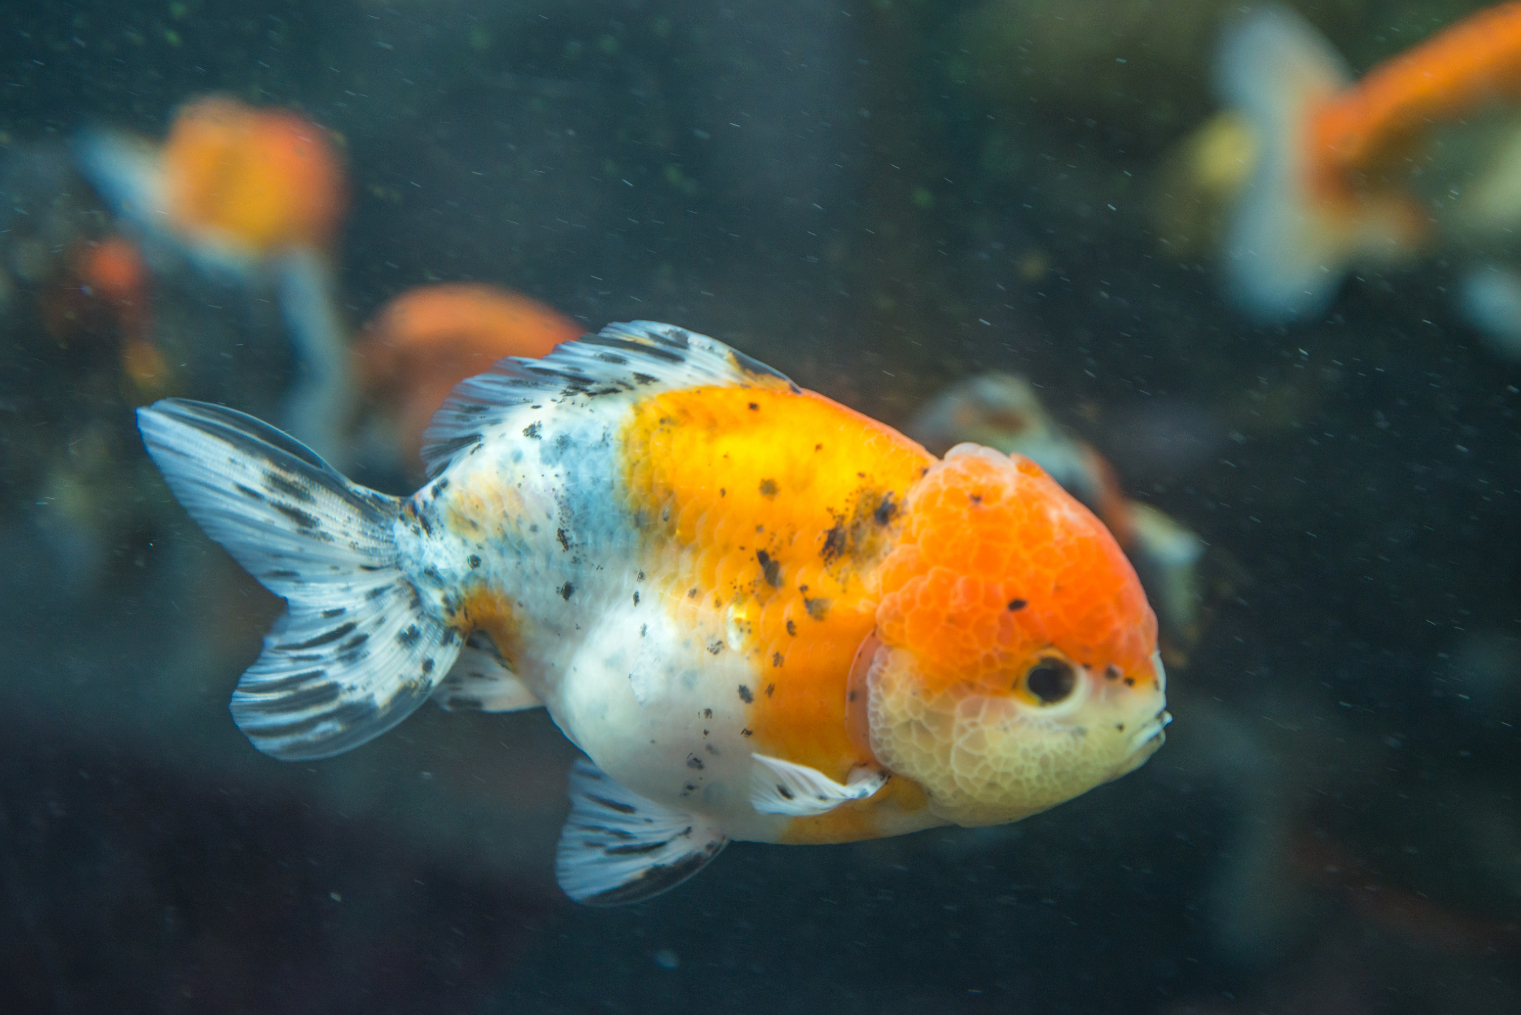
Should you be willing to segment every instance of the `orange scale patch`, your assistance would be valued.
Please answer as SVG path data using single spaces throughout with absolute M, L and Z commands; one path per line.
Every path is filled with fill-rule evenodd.
M 490 636 L 510 668 L 516 670 L 521 654 L 521 628 L 508 597 L 482 584 L 469 588 L 459 601 L 454 625 L 465 635 L 481 629 Z
M 980 456 L 961 456 L 933 471 L 915 492 L 903 541 L 884 564 L 879 633 L 885 643 L 912 650 L 931 692 L 964 680 L 1006 684 L 1010 670 L 1025 665 L 1037 653 L 1052 646 L 1081 662 L 1103 658 L 1131 672 L 1146 672 L 1156 623 L 1132 569 L 1107 529 L 1031 463 L 1015 458 L 1013 465 Z
M 700 608 L 682 597 L 672 614 L 679 624 L 722 620 L 735 625 L 762 686 L 754 688 L 748 723 L 756 750 L 808 764 L 842 780 L 861 755 L 850 743 L 844 720 L 846 682 L 855 651 L 875 623 L 878 566 L 899 524 L 896 506 L 932 459 L 916 444 L 831 400 L 759 377 L 756 387 L 712 386 L 661 393 L 635 405 L 623 436 L 628 496 L 647 518 L 646 544 L 679 572 L 674 586 L 699 588 Z M 680 548 L 674 558 L 656 547 Z M 652 513 L 653 503 L 670 509 Z

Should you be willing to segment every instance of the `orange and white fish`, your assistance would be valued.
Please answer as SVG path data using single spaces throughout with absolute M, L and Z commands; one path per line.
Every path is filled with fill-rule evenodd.
M 542 706 L 588 758 L 571 776 L 572 811 L 558 848 L 557 879 L 571 898 L 596 905 L 638 901 L 673 886 L 706 865 L 730 839 L 795 843 L 845 842 L 955 823 L 972 827 L 1020 820 L 1136 769 L 1161 745 L 1168 720 L 1154 618 L 1132 568 L 1104 526 L 1028 459 L 965 443 L 939 459 L 892 430 L 819 395 L 712 339 L 665 325 L 636 321 L 560 346 L 543 360 L 508 359 L 460 385 L 436 416 L 424 451 L 433 479 L 404 501 L 351 484 L 296 441 L 248 416 L 208 404 L 167 399 L 138 412 L 144 443 L 182 505 L 288 608 L 232 697 L 233 718 L 258 749 L 284 759 L 325 758 L 385 732 L 431 696 L 447 707 L 507 711 Z
M 299 358 L 298 379 L 289 395 L 284 419 L 294 434 L 333 457 L 344 447 L 343 430 L 354 399 L 347 348 L 347 328 L 338 302 L 332 252 L 347 207 L 348 191 L 342 157 L 327 130 L 287 109 L 252 107 L 230 97 L 211 95 L 186 103 L 178 109 L 166 140 L 160 145 L 124 131 L 97 127 L 79 131 L 72 146 L 81 171 L 114 207 L 121 221 L 154 248 L 173 250 L 205 272 L 232 278 L 259 291 L 272 286 Z M 163 264 L 166 258 L 149 256 L 150 263 Z
M 1274 6 L 1259 9 L 1227 30 L 1217 60 L 1217 88 L 1226 104 L 1246 114 L 1260 151 L 1251 183 L 1239 203 L 1227 248 L 1227 268 L 1236 302 L 1247 312 L 1269 321 L 1317 313 L 1328 305 L 1347 271 L 1358 262 L 1399 260 L 1413 253 L 1432 233 L 1431 218 L 1408 188 L 1409 157 L 1438 125 L 1455 122 L 1490 103 L 1521 99 L 1521 3 L 1505 3 L 1481 11 L 1376 67 L 1355 83 L 1343 60 L 1316 30 L 1291 10 Z

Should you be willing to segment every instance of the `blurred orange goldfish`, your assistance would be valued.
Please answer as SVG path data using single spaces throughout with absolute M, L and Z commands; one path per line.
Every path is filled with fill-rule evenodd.
M 1354 84 L 1345 63 L 1317 31 L 1297 15 L 1281 6 L 1262 9 L 1228 29 L 1219 54 L 1216 83 L 1224 101 L 1244 113 L 1252 126 L 1260 152 L 1254 176 L 1239 205 L 1227 250 L 1232 290 L 1242 309 L 1266 321 L 1317 313 L 1327 307 L 1346 271 L 1360 260 L 1391 261 L 1412 254 L 1428 236 L 1432 223 L 1402 180 L 1405 160 L 1437 125 L 1456 121 L 1486 104 L 1521 97 L 1521 2 L 1486 9 L 1378 66 Z
M 293 440 L 250 417 L 209 404 L 166 399 L 137 414 L 146 446 L 179 500 L 253 575 L 290 604 L 233 697 L 233 718 L 260 750 L 289 760 L 329 757 L 384 733 L 431 695 L 450 707 L 508 711 L 543 706 L 591 762 L 577 764 L 556 867 L 561 886 L 575 900 L 602 905 L 646 899 L 702 869 L 730 839 L 795 843 L 847 842 L 948 824 L 976 826 L 1018 821 L 1136 769 L 1162 744 L 1168 719 L 1155 619 L 1133 570 L 1105 527 L 1030 460 L 965 443 L 938 459 L 895 431 L 809 391 L 718 341 L 666 325 L 635 321 L 560 346 L 542 360 L 509 359 L 459 386 L 435 417 L 424 450 L 433 479 L 404 501 L 350 483 Z
M 342 162 L 326 130 L 285 109 L 255 109 L 227 97 L 211 96 L 188 104 L 179 111 L 162 152 L 166 209 L 178 229 L 253 257 L 295 246 L 330 249 L 348 202 Z
M 331 250 L 348 201 L 343 162 L 327 130 L 287 110 L 255 108 L 225 96 L 209 96 L 187 103 L 178 110 L 164 145 L 108 128 L 86 129 L 75 138 L 74 149 L 82 170 L 126 222 L 134 224 L 146 240 L 167 245 L 204 270 L 234 277 L 257 289 L 273 285 L 298 355 L 298 376 L 288 397 L 285 425 L 304 440 L 335 458 L 343 451 L 343 428 L 353 396 L 348 370 L 346 327 L 337 306 Z
M 507 355 L 540 359 L 556 346 L 579 336 L 584 329 L 551 308 L 528 297 L 487 284 L 451 283 L 416 287 L 391 300 L 363 330 L 353 350 L 357 377 L 366 394 L 388 408 L 398 431 L 397 441 L 409 467 L 421 464 L 419 457 L 427 424 L 453 387 L 467 378 L 484 372 Z

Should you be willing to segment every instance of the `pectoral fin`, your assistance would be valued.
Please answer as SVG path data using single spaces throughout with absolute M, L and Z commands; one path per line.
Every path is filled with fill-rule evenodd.
M 757 753 L 752 755 L 750 798 L 753 809 L 761 813 L 798 817 L 823 814 L 847 801 L 868 798 L 884 785 L 890 776 L 886 770 L 859 768 L 852 771 L 845 784 L 838 783 L 814 768 Z
M 562 890 L 575 901 L 593 906 L 609 906 L 642 901 L 672 888 L 698 872 L 720 852 L 729 839 L 704 818 L 650 801 L 624 788 L 584 759 L 573 766 L 570 777 L 571 813 L 562 832 L 556 856 L 556 876 Z

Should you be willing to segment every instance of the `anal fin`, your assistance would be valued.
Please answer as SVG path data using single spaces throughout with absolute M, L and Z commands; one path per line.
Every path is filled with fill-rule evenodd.
M 537 696 L 507 665 L 488 636 L 477 631 L 469 637 L 450 670 L 433 694 L 438 705 L 448 711 L 509 712 L 541 707 L 543 703 Z
M 840 784 L 815 768 L 756 753 L 752 755 L 750 798 L 752 808 L 761 813 L 797 817 L 821 815 L 848 801 L 868 798 L 884 785 L 890 776 L 884 769 L 857 768 L 848 776 L 846 784 Z
M 570 776 L 571 813 L 563 830 L 556 855 L 556 874 L 560 887 L 572 900 L 592 906 L 610 906 L 643 901 L 678 885 L 706 866 L 727 843 L 729 838 L 703 817 L 650 801 L 622 787 L 588 761 L 580 760 L 573 766 Z

